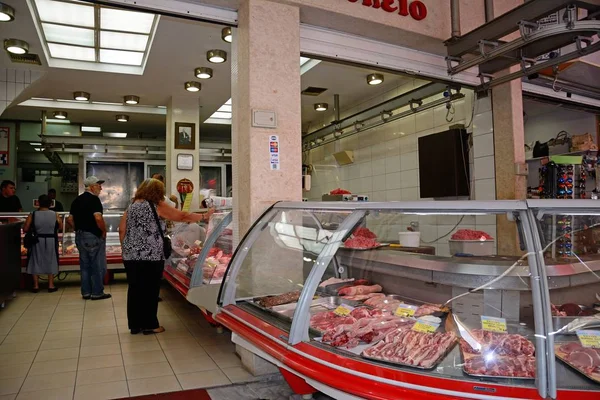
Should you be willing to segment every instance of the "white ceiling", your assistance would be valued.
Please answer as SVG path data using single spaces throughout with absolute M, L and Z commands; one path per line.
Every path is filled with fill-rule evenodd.
M 206 51 L 213 49 L 222 49 L 230 53 L 230 45 L 221 39 L 221 26 L 217 25 L 167 17 L 161 17 L 143 76 L 42 67 L 33 67 L 23 64 L 13 64 L 5 51 L 0 56 L 0 66 L 7 68 L 44 70 L 45 74 L 35 84 L 31 85 L 16 99 L 18 103 L 32 98 L 71 99 L 73 91 L 85 91 L 91 93 L 93 101 L 113 102 L 117 103 L 122 102 L 123 96 L 131 94 L 140 96 L 142 105 L 167 105 L 172 95 L 187 97 L 191 100 L 198 99 L 201 107 L 200 118 L 202 122 L 231 97 L 230 62 L 219 64 L 211 64 L 206 59 Z M 14 22 L 2 25 L 2 38 L 11 37 L 26 40 L 30 45 L 30 53 L 39 54 L 43 65 L 47 65 L 40 40 L 36 32 L 30 12 L 24 0 L 2 0 L 16 9 L 16 18 Z M 121 131 L 125 129 L 124 124 L 131 133 L 143 131 L 164 132 L 166 117 L 150 116 L 132 113 L 130 123 L 117 125 Z M 106 130 L 114 130 L 115 113 L 89 112 L 68 110 L 71 122 L 106 125 Z M 198 93 L 191 93 L 184 90 L 184 82 L 191 80 L 197 80 L 194 75 L 194 69 L 201 66 L 210 66 L 214 72 L 212 79 L 201 80 L 202 90 Z M 1 118 L 14 119 L 39 120 L 39 110 L 17 106 L 6 109 Z M 209 130 L 209 126 L 199 128 Z M 215 129 L 223 131 L 222 127 Z

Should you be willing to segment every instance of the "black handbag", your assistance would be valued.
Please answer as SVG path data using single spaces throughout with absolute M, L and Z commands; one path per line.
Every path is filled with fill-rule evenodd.
M 165 236 L 161 226 L 155 206 L 155 205 L 149 202 L 151 208 L 154 216 L 154 218 L 161 236 L 163 240 L 163 252 L 165 259 L 165 260 L 169 259 L 172 252 L 172 246 L 171 239 L 167 236 Z
M 30 223 L 30 228 L 26 234 L 23 241 L 24 247 L 29 250 L 36 244 L 39 242 L 39 238 L 35 229 L 35 210 L 32 214 L 31 225 Z
M 549 156 L 549 146 L 548 142 L 542 143 L 538 141 L 536 141 L 533 150 L 533 157 L 536 158 L 541 157 L 545 157 Z

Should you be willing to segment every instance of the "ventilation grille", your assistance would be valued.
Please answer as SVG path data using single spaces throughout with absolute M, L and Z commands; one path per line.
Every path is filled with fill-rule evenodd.
M 13 63 L 20 63 L 34 65 L 41 65 L 40 57 L 36 54 L 24 54 L 20 55 L 9 53 L 8 53 L 10 58 Z
M 302 91 L 301 93 L 302 95 L 313 96 L 317 96 L 328 90 L 326 88 L 312 87 L 308 87 L 308 88 Z

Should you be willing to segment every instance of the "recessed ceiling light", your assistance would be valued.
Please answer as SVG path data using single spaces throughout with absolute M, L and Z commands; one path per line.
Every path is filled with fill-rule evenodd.
M 53 113 L 55 119 L 65 120 L 67 117 L 67 113 L 63 111 L 57 111 Z
M 124 96 L 124 102 L 127 104 L 131 105 L 135 105 L 139 103 L 140 99 L 138 96 L 132 95 L 126 95 L 128 96 Z
M 89 101 L 91 96 L 90 95 L 89 93 L 81 91 L 76 91 L 78 92 L 74 92 L 73 95 L 74 100 L 81 101 Z
M 17 39 L 11 39 L 13 38 L 4 40 L 4 49 L 9 52 L 15 54 L 24 54 L 28 53 L 29 48 L 29 44 L 25 41 Z
M 116 120 L 119 122 L 127 122 L 129 121 L 129 117 L 128 115 L 120 114 L 118 115 L 116 115 Z
M 6 4 L 2 3 L 0 3 L 0 22 L 6 22 L 14 20 L 15 12 L 13 8 Z
M 127 133 L 111 132 L 104 132 L 103 135 L 105 137 L 121 138 L 125 138 L 127 137 Z
M 198 82 L 193 81 L 189 81 L 185 83 L 185 89 L 188 91 L 193 92 L 197 92 L 201 90 L 201 84 Z
M 226 61 L 227 59 L 227 54 L 225 51 L 221 50 L 209 50 L 207 53 L 207 58 L 209 62 L 214 63 L 222 63 Z
M 213 71 L 211 68 L 205 67 L 200 67 L 195 69 L 195 76 L 200 79 L 210 79 L 213 75 Z
M 43 144 L 36 142 L 30 142 L 30 145 L 33 146 L 40 146 Z
M 222 38 L 225 42 L 232 43 L 232 28 L 230 27 L 226 27 L 222 29 Z
M 328 108 L 328 104 L 326 103 L 317 103 L 315 104 L 314 105 L 314 109 L 319 112 L 322 112 L 327 110 Z
M 81 128 L 81 132 L 94 133 L 98 133 L 102 131 L 101 127 L 86 126 L 82 126 Z
M 384 82 L 384 76 L 381 74 L 375 73 L 367 76 L 367 83 L 370 85 L 378 85 Z

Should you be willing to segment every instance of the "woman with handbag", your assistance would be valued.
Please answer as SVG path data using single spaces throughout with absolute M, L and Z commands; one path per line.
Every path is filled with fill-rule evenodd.
M 28 256 L 27 273 L 33 275 L 33 287 L 32 291 L 35 293 L 39 292 L 39 275 L 48 274 L 48 293 L 56 292 L 58 289 L 54 284 L 54 276 L 59 273 L 58 235 L 58 231 L 62 229 L 62 220 L 55 212 L 49 209 L 52 202 L 48 195 L 45 194 L 38 197 L 39 209 L 29 215 L 24 225 L 23 229 L 26 234 L 26 242 L 28 249 Z
M 164 327 L 160 326 L 157 317 L 159 290 L 164 264 L 171 252 L 170 238 L 164 236 L 165 224 L 161 219 L 184 222 L 195 222 L 206 220 L 210 217 L 210 212 L 203 215 L 183 212 L 164 203 L 165 185 L 157 179 L 146 179 L 137 189 L 133 202 L 128 208 L 121 219 L 119 227 L 119 235 L 122 246 L 122 256 L 128 280 L 127 308 L 128 324 L 131 334 L 143 333 L 148 334 L 164 332 Z

